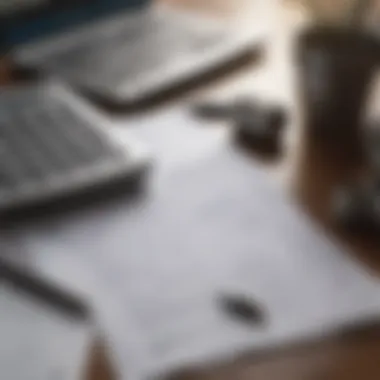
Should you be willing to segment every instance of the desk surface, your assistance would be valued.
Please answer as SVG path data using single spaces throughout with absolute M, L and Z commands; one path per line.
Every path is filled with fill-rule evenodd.
M 380 272 L 379 246 L 369 239 L 345 236 L 334 230 L 329 220 L 329 195 L 336 184 L 353 175 L 354 169 L 344 161 L 329 156 L 325 150 L 303 135 L 300 120 L 300 108 L 296 91 L 294 70 L 290 58 L 291 47 L 294 40 L 294 32 L 303 18 L 296 9 L 287 10 L 278 15 L 279 22 L 265 58 L 261 65 L 245 69 L 213 86 L 191 94 L 190 98 L 209 97 L 233 97 L 242 93 L 253 94 L 280 102 L 292 110 L 292 120 L 288 129 L 285 152 L 281 158 L 273 161 L 261 160 L 262 164 L 278 181 L 279 187 L 298 199 L 314 218 L 340 239 L 351 247 L 353 252 L 367 265 Z M 236 364 L 213 369 L 206 373 L 189 374 L 180 378 L 187 380 L 231 379 L 280 380 L 293 379 L 312 380 L 380 379 L 380 338 L 375 334 L 370 332 L 347 340 L 326 342 L 306 349 L 286 351 L 257 361 L 246 357 Z M 185 6 L 206 7 L 210 12 L 218 11 L 223 14 L 238 13 L 238 2 L 229 1 L 165 0 L 168 2 L 181 3 Z M 88 378 L 92 380 L 111 380 L 112 376 L 105 363 L 101 347 L 94 347 Z M 199 133 L 194 136 L 194 143 L 204 147 L 203 134 Z M 172 144 L 173 137 L 168 134 L 165 138 Z M 207 130 L 218 126 L 210 125 Z
M 292 112 L 292 119 L 286 138 L 286 153 L 278 160 L 263 163 L 269 172 L 278 179 L 279 187 L 301 202 L 313 218 L 319 222 L 330 232 L 350 247 L 352 252 L 366 265 L 380 272 L 379 246 L 372 239 L 349 236 L 335 230 L 329 218 L 329 199 L 332 189 L 342 181 L 355 175 L 356 169 L 343 160 L 329 156 L 324 148 L 319 146 L 304 135 L 301 123 L 301 105 L 297 97 L 295 72 L 291 60 L 292 45 L 294 41 L 294 33 L 303 22 L 304 17 L 297 8 L 292 7 L 281 12 L 277 28 L 263 64 L 242 73 L 222 84 L 215 89 L 211 87 L 205 96 L 230 97 L 240 93 L 257 94 L 261 97 L 275 100 L 287 105 Z M 248 357 L 233 365 L 217 368 L 203 374 L 189 374 L 184 380 L 239 379 L 272 380 L 299 379 L 305 380 L 312 379 L 335 380 L 376 379 L 380 378 L 380 364 L 378 360 L 380 352 L 380 338 L 373 331 L 348 340 L 327 342 L 307 349 L 283 352 L 257 362 Z M 233 12 L 234 7 L 226 1 L 219 2 L 226 12 Z M 182 0 L 182 2 L 191 5 L 194 1 Z M 181 0 L 170 0 L 177 3 Z M 216 6 L 216 2 L 209 2 Z

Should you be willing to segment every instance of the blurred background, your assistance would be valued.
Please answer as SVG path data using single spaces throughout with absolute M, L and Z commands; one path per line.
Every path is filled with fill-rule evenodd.
M 86 1 L 0 0 L 0 378 L 15 380 L 115 380 L 176 379 L 335 380 L 376 379 L 380 378 L 378 321 L 380 315 L 379 250 L 380 212 L 379 204 L 380 140 L 378 65 L 380 61 L 379 0 L 232 0 Z

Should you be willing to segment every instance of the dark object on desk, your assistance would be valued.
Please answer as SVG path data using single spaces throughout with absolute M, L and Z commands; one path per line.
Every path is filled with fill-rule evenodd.
M 63 12 L 59 1 L 52 1 L 33 14 L 21 17 L 17 11 L 8 15 L 4 30 L 6 43 L 14 47 L 13 52 L 14 61 L 21 67 L 32 67 L 50 75 L 57 76 L 107 104 L 122 105 L 139 102 L 155 94 L 216 69 L 256 48 L 265 35 L 263 23 L 257 22 L 257 26 L 252 27 L 253 32 L 241 33 L 226 23 L 185 12 L 163 4 L 153 6 L 150 0 L 99 0 L 95 3 L 86 1 L 67 3 Z
M 363 145 L 364 154 L 370 170 L 368 176 L 365 180 L 359 180 L 349 185 L 342 186 L 334 191 L 332 202 L 332 212 L 335 219 L 340 225 L 349 230 L 364 232 L 378 232 L 380 229 L 380 211 L 378 199 L 380 192 L 380 135 L 379 122 L 375 120 L 370 120 L 363 126 L 362 137 L 358 143 Z
M 321 138 L 330 143 L 332 148 L 357 157 L 362 154 L 360 130 L 362 113 L 369 94 L 369 86 L 380 60 L 380 44 L 378 38 L 355 29 L 350 29 L 322 27 L 310 27 L 299 36 L 298 45 L 298 61 L 300 73 L 300 89 L 305 111 L 305 124 L 308 131 L 316 137 Z
M 380 182 L 378 178 L 374 177 L 364 181 L 359 182 L 350 186 L 342 187 L 340 189 L 336 190 L 333 201 L 333 214 L 338 223 L 346 229 L 355 232 L 377 234 L 380 230 L 380 213 L 379 200 L 378 200 L 380 193 Z
M 246 100 L 241 100 L 235 104 L 235 113 L 234 120 L 236 131 L 239 136 L 239 139 L 242 140 L 251 147 L 256 150 L 265 153 L 276 153 L 280 151 L 281 139 L 285 124 L 287 120 L 287 116 L 285 110 L 277 106 Z
M 240 141 L 251 148 L 263 153 L 274 153 L 280 151 L 281 136 L 288 118 L 285 110 L 279 106 L 248 98 L 239 98 L 234 101 L 229 103 L 215 102 L 206 102 L 197 104 L 193 108 L 194 113 L 199 117 L 209 120 L 227 120 L 233 123 L 233 126 Z
M 0 261 L 0 282 L 16 289 L 18 293 L 23 294 L 33 299 L 37 302 L 41 302 L 45 303 L 59 312 L 66 314 L 70 314 L 72 317 L 85 320 L 89 320 L 91 318 L 89 310 L 83 301 L 76 296 L 69 294 L 46 279 L 44 279 L 32 270 L 28 270 L 16 264 L 5 259 L 1 258 Z
M 17 212 L 22 213 L 28 209 L 44 205 L 57 203 L 65 199 L 72 199 L 80 195 L 88 196 L 100 191 L 105 192 L 113 186 L 140 181 L 148 163 L 146 154 L 137 143 L 131 141 L 121 144 L 113 134 L 106 122 L 80 99 L 59 85 L 49 84 L 31 86 L 0 91 L 0 136 L 1 140 L 0 157 L 0 211 L 1 215 Z
M 346 229 L 355 231 L 372 229 L 374 225 L 372 205 L 373 207 L 372 200 L 373 195 L 368 188 L 358 184 L 354 184 L 350 186 L 343 186 L 335 190 L 332 200 L 332 211 L 334 219 L 343 227 Z
M 43 380 L 83 380 L 87 366 L 88 354 L 93 339 L 91 317 L 87 308 L 80 300 L 58 289 L 51 283 L 41 280 L 34 274 L 21 269 L 6 262 L 0 261 L 0 378 L 16 380 L 34 379 Z
M 229 317 L 234 319 L 245 324 L 249 325 L 253 327 L 261 327 L 265 324 L 266 320 L 266 316 L 261 306 L 254 300 L 244 296 L 236 295 L 228 294 L 230 295 L 222 295 L 218 300 L 221 308 Z

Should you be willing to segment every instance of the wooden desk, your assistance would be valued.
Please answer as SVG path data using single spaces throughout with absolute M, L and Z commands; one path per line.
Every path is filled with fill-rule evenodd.
M 278 15 L 279 21 L 263 64 L 244 70 L 212 87 L 195 92 L 189 97 L 197 99 L 201 96 L 231 97 L 243 93 L 256 93 L 261 97 L 277 100 L 287 106 L 292 112 L 292 118 L 286 138 L 286 151 L 282 158 L 271 162 L 261 161 L 270 173 L 278 179 L 279 187 L 302 202 L 311 215 L 336 236 L 348 244 L 356 255 L 367 265 L 376 270 L 380 270 L 379 246 L 371 240 L 344 236 L 336 232 L 329 221 L 329 195 L 333 187 L 343 179 L 350 177 L 355 169 L 348 165 L 343 161 L 331 158 L 323 148 L 317 146 L 303 135 L 299 104 L 296 91 L 294 67 L 291 62 L 291 49 L 295 31 L 302 20 L 302 15 L 295 9 L 288 9 Z M 191 373 L 181 376 L 181 380 L 233 380 L 237 379 L 274 380 L 351 380 L 361 379 L 378 380 L 380 376 L 380 340 L 378 335 L 373 332 L 367 332 L 343 340 L 327 342 L 310 347 L 282 352 L 258 359 L 247 357 L 232 365 L 212 369 L 203 373 Z M 100 345 L 96 345 L 91 355 L 92 359 L 89 367 L 88 380 L 111 380 L 112 376 Z M 229 1 L 165 0 L 177 4 L 181 2 L 183 6 L 207 7 L 208 11 L 218 10 L 220 14 L 239 13 L 239 2 Z

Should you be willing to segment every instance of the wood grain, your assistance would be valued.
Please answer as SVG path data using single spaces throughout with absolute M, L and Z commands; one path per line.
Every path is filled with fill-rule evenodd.
M 94 343 L 89 354 L 89 359 L 87 367 L 85 376 L 85 380 L 116 380 L 116 376 L 110 363 L 109 356 L 107 350 L 102 341 L 99 339 L 94 342 Z

